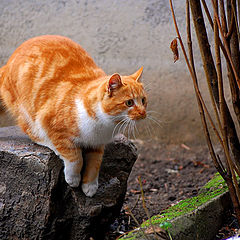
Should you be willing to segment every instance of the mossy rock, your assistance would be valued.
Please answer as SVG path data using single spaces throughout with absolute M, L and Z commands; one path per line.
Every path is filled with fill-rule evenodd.
M 198 196 L 186 199 L 181 201 L 176 205 L 172 206 L 165 210 L 160 214 L 152 217 L 151 221 L 155 226 L 159 226 L 164 223 L 169 222 L 172 226 L 167 229 L 174 240 L 193 240 L 191 239 L 206 240 L 211 239 L 215 236 L 217 231 L 221 225 L 223 220 L 223 216 L 226 209 L 230 208 L 230 203 L 227 185 L 223 179 L 219 174 L 216 174 L 200 191 Z M 135 230 L 120 238 L 121 240 L 126 239 L 145 239 L 142 232 L 149 228 L 150 228 L 150 224 L 149 219 L 141 224 L 141 230 Z

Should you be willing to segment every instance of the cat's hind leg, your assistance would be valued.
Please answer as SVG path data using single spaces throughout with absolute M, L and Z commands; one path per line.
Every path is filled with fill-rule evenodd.
M 83 174 L 83 178 L 81 187 L 86 196 L 91 197 L 97 192 L 98 186 L 98 179 L 100 167 L 101 167 L 102 159 L 104 151 L 104 146 L 102 146 L 97 148 L 91 149 L 93 148 L 87 148 L 85 152 L 84 159 L 86 165 Z
M 23 119 L 21 115 L 19 118 L 18 116 L 18 126 L 21 128 L 23 132 L 27 134 L 33 142 L 37 143 L 42 141 L 42 139 L 38 136 L 32 132 L 32 127 L 24 118 Z

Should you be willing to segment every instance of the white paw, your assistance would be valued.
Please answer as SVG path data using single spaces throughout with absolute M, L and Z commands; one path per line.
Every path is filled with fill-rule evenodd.
M 65 169 L 64 167 L 65 181 L 70 185 L 68 186 L 74 187 L 78 187 L 80 183 L 81 179 L 80 169 L 79 172 L 77 171 L 79 167 L 78 168 L 79 162 L 77 161 L 73 162 L 65 161 L 64 159 L 64 161 Z
M 80 174 L 76 175 L 69 175 L 65 174 L 65 180 L 69 185 L 71 187 L 78 187 L 80 183 L 81 179 L 81 175 Z
M 97 192 L 98 186 L 98 178 L 97 178 L 92 182 L 88 183 L 83 183 L 82 186 L 81 184 L 82 190 L 86 196 L 91 197 Z

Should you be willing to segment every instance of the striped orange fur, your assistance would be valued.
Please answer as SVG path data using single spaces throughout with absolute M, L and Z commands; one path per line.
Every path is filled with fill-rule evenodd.
M 8 61 L 0 70 L 0 94 L 3 102 L 7 109 L 16 117 L 18 124 L 22 129 L 32 140 L 53 150 L 64 162 L 64 170 L 66 182 L 73 187 L 78 187 L 83 174 L 82 189 L 86 195 L 91 197 L 96 193 L 98 185 L 98 176 L 105 144 L 111 141 L 115 129 L 118 124 L 137 121 L 146 117 L 146 108 L 147 104 L 146 95 L 142 84 L 139 79 L 142 73 L 142 68 L 130 76 L 122 76 L 118 74 L 106 75 L 102 69 L 97 66 L 88 54 L 80 45 L 65 37 L 59 36 L 47 35 L 30 39 L 17 48 Z M 85 170 L 81 173 L 83 163 L 82 148 L 87 150 L 85 156 L 86 165 Z

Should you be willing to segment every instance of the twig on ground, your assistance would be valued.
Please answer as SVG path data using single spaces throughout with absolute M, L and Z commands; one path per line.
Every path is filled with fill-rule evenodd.
M 152 223 L 151 219 L 150 214 L 146 206 L 144 195 L 143 187 L 142 185 L 141 178 L 139 175 L 138 179 L 140 187 L 142 199 L 142 204 L 146 214 L 148 218 L 150 224 L 154 232 L 154 234 L 157 240 L 158 237 L 157 234 L 155 230 L 155 227 Z
M 149 240 L 149 239 L 142 228 L 141 225 L 135 217 L 128 206 L 126 204 L 125 209 L 125 211 L 126 209 L 128 213 L 133 219 L 139 228 L 141 232 L 142 232 L 145 239 Z

